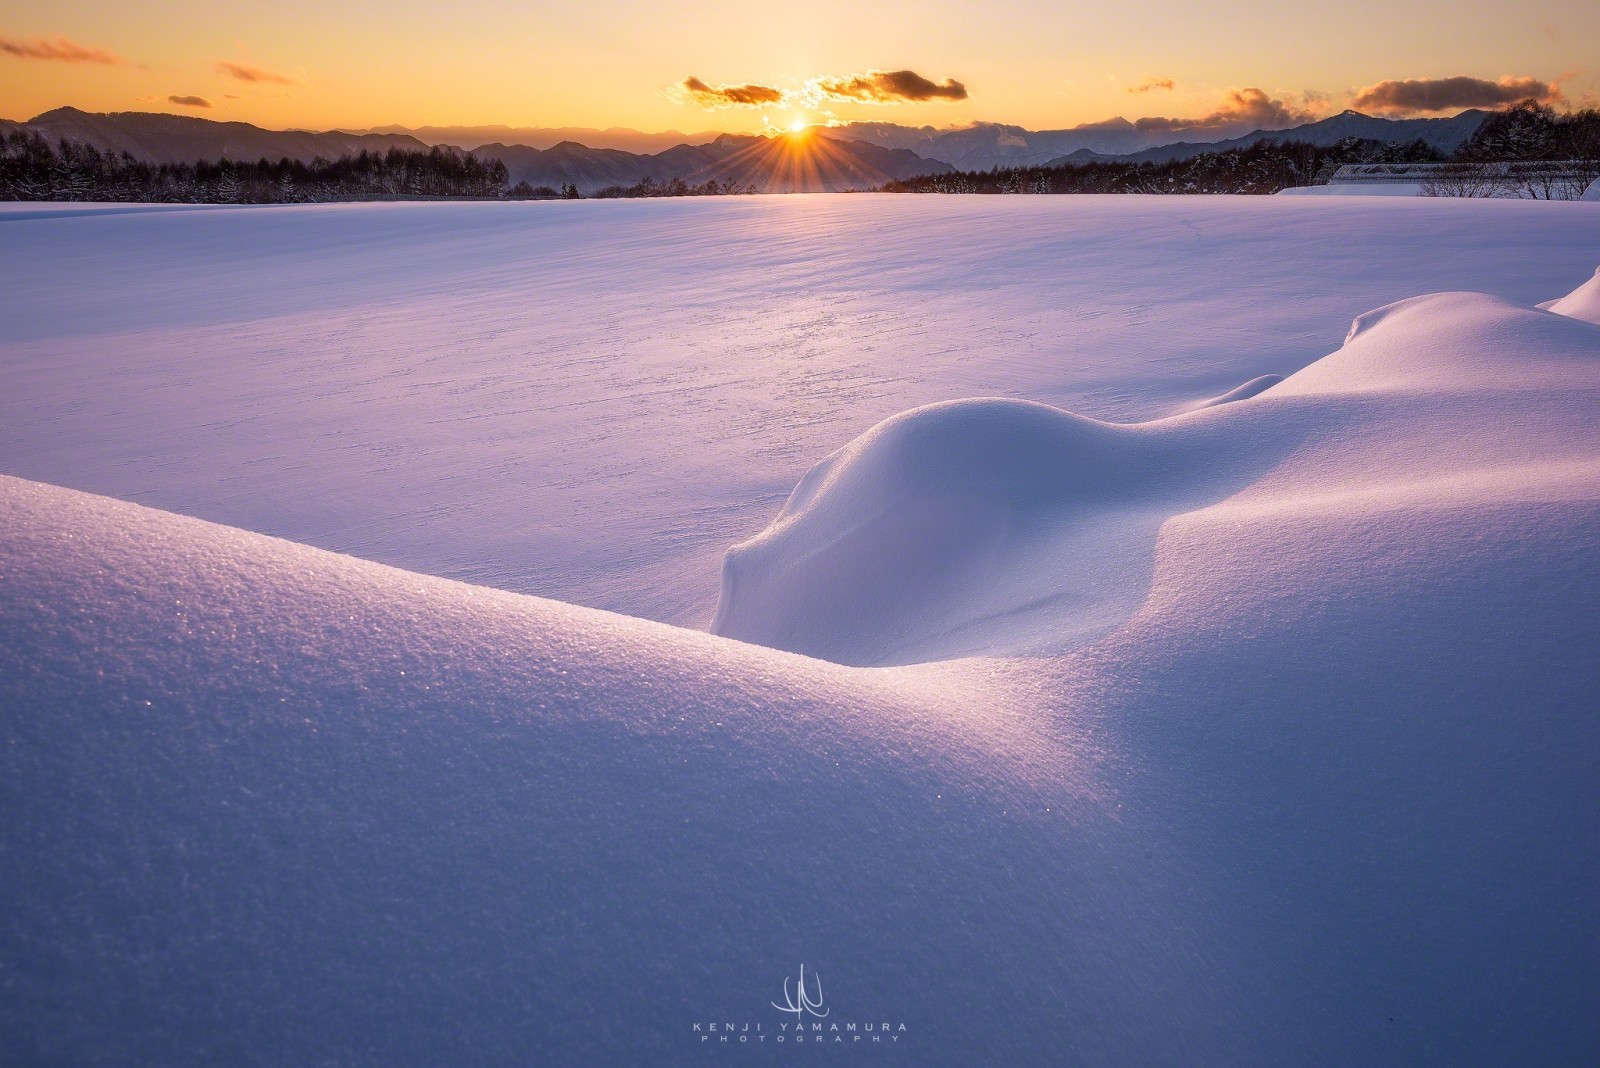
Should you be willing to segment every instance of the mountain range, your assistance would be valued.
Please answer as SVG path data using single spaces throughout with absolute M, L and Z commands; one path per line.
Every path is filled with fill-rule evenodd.
M 100 150 L 120 154 L 125 152 L 142 161 L 156 163 L 180 163 L 223 159 L 246 160 L 287 158 L 307 163 L 317 156 L 332 159 L 366 150 L 383 152 L 392 147 L 425 151 L 431 146 L 409 135 L 267 130 L 244 122 L 211 120 L 198 117 L 142 112 L 90 113 L 69 106 L 43 113 L 21 124 L 53 141 L 63 139 L 88 144 Z
M 1197 142 L 1181 141 L 1154 146 L 1132 153 L 1102 153 L 1083 148 L 1048 161 L 1047 166 L 1110 160 L 1124 162 L 1165 162 L 1190 158 L 1203 153 L 1246 147 L 1268 141 L 1298 141 L 1326 147 L 1350 138 L 1373 140 L 1391 143 L 1405 143 L 1419 139 L 1445 154 L 1452 153 L 1468 141 L 1489 113 L 1481 110 L 1469 110 L 1448 118 L 1385 119 L 1347 109 L 1340 114 L 1289 129 L 1275 131 L 1259 130 L 1240 136 L 1218 141 Z
M 942 161 L 926 159 L 909 150 L 888 148 L 838 138 L 816 129 L 801 134 L 773 136 L 723 134 L 704 145 L 681 144 L 651 156 L 612 149 L 596 149 L 568 141 L 543 150 L 520 145 L 490 144 L 474 149 L 474 155 L 499 159 L 507 165 L 511 181 L 558 187 L 570 183 L 586 194 L 608 186 L 635 184 L 647 178 L 658 183 L 678 178 L 694 186 L 710 180 L 765 192 L 825 192 L 876 188 L 892 180 L 949 172 L 954 168 Z
M 390 127 L 366 131 L 268 130 L 246 123 L 142 112 L 95 114 L 64 106 L 19 124 L 53 140 L 67 139 L 155 163 L 289 158 L 302 161 L 397 148 L 416 151 L 443 144 L 506 163 L 511 181 L 558 188 L 572 183 L 586 196 L 606 187 L 680 179 L 692 185 L 711 180 L 766 192 L 836 191 L 874 188 L 886 182 L 958 170 L 986 170 L 996 167 L 1079 163 L 1097 160 L 1164 161 L 1267 141 L 1301 140 L 1324 146 L 1351 137 L 1398 143 L 1421 139 L 1447 154 L 1468 140 L 1488 113 L 1474 109 L 1449 118 L 1387 119 L 1350 111 L 1288 129 L 1243 131 L 1221 139 L 1226 127 L 1150 130 L 1121 118 L 1062 130 L 1037 131 L 991 122 L 944 130 L 876 122 L 812 128 L 799 135 L 719 135 L 645 134 L 630 130 L 580 131 L 614 145 L 620 141 L 653 148 L 668 140 L 675 143 L 647 152 L 585 144 L 573 138 L 549 139 L 570 129 L 495 127 Z M 492 132 L 519 139 L 476 142 L 476 135 Z
M 639 154 L 658 153 L 682 144 L 699 145 L 712 141 L 721 135 L 720 131 L 685 133 L 675 130 L 647 132 L 621 127 L 600 128 L 584 127 L 515 127 L 500 125 L 465 125 L 408 127 L 389 125 L 363 130 L 340 131 L 357 135 L 370 134 L 411 136 L 430 145 L 449 145 L 467 150 L 494 143 L 548 149 L 564 142 L 571 142 L 595 149 L 616 149 Z

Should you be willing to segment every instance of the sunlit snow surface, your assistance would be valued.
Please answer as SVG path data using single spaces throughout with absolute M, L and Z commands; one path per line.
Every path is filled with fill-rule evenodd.
M 0 1063 L 665 1064 L 835 1058 L 775 1041 L 799 964 L 823 981 L 828 1022 L 906 1025 L 895 1048 L 844 1043 L 844 1059 L 923 1065 L 1585 1064 L 1600 1041 L 1600 775 L 1600 649 L 1599 214 L 1587 205 L 1314 200 L 892 199 L 866 196 L 695 204 L 444 206 L 169 212 L 4 222 L 6 418 L 0 512 Z M 335 555 L 242 526 L 430 570 L 625 604 L 709 615 L 722 581 L 718 631 L 871 669 Z M 709 1024 L 761 1027 L 768 1043 L 720 1046 Z
M 0 469 L 435 574 L 691 626 L 710 623 L 723 550 L 763 529 L 809 465 L 881 420 L 914 406 L 972 396 L 1019 396 L 1101 419 L 1147 419 L 1269 373 L 1288 374 L 1335 348 L 1352 316 L 1400 298 L 1441 290 L 1482 290 L 1529 304 L 1567 291 L 1600 260 L 1600 221 L 1587 205 L 1410 201 L 1110 197 L 933 198 L 861 195 L 632 202 L 353 205 L 234 209 L 7 206 L 0 210 Z

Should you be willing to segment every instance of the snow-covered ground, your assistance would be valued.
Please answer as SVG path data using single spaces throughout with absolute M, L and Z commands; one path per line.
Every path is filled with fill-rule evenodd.
M 798 966 L 823 983 L 810 1037 L 853 1058 L 911 1064 L 1581 1064 L 1600 1046 L 1600 775 L 1600 578 L 1600 212 L 1588 205 L 1364 199 L 896 198 L 859 196 L 684 204 L 416 205 L 3 218 L 4 368 L 0 485 L 0 1060 L 82 1063 L 603 1064 L 816 1058 L 790 1031 Z M 716 635 L 417 573 L 421 570 L 691 622 L 715 618 Z M 400 570 L 249 532 L 267 531 L 413 568 Z
M 144 209 L 14 205 L 0 212 L 0 361 L 0 469 L 431 573 L 695 627 L 711 622 L 723 550 L 761 530 L 811 463 L 884 418 L 918 405 L 971 396 L 1017 396 L 1106 420 L 1146 419 L 1266 373 L 1288 374 L 1334 349 L 1352 316 L 1398 298 L 1439 290 L 1482 290 L 1529 304 L 1567 290 L 1599 261 L 1600 220 L 1582 205 L 1110 197 L 937 198 L 856 195 L 679 201 Z

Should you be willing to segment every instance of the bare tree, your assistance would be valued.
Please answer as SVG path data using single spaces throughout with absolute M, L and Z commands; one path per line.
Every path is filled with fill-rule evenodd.
M 1491 165 L 1478 162 L 1461 161 L 1438 164 L 1419 187 L 1422 195 L 1432 197 L 1487 198 L 1498 194 L 1498 183 L 1491 173 Z

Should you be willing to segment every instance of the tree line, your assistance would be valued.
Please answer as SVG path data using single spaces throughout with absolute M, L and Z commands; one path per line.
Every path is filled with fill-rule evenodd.
M 520 181 L 511 186 L 505 163 L 446 146 L 420 150 L 365 151 L 337 159 L 232 161 L 156 164 L 66 139 L 53 142 L 31 129 L 0 129 L 0 200 L 214 203 L 292 203 L 415 198 L 580 199 L 578 187 L 570 182 L 559 188 Z M 678 179 L 659 183 L 647 178 L 633 187 L 614 186 L 594 195 L 604 197 L 706 196 L 753 192 L 752 188 L 713 179 L 695 186 Z
M 1263 141 L 1247 147 L 1200 153 L 1189 158 L 1159 162 L 1102 160 L 1075 164 L 1025 166 L 940 174 L 887 183 L 887 192 L 1072 194 L 1076 193 L 1206 194 L 1210 193 L 1271 194 L 1289 187 L 1326 182 L 1335 170 L 1346 163 L 1404 163 L 1437 161 L 1439 153 L 1422 140 L 1400 145 L 1350 138 L 1326 147 L 1297 141 Z
M 641 198 L 732 195 L 754 194 L 758 191 L 754 185 L 745 185 L 733 180 L 721 182 L 713 178 L 699 184 L 690 184 L 677 177 L 661 183 L 648 176 L 631 186 L 613 185 L 600 189 L 592 195 L 597 199 Z
M 1432 172 L 1421 186 L 1424 195 L 1456 197 L 1494 197 L 1513 196 L 1526 199 L 1573 200 L 1582 196 L 1589 185 L 1600 179 L 1600 110 L 1586 109 L 1559 115 L 1551 106 L 1528 100 L 1489 116 L 1455 156 Z
M 53 143 L 35 131 L 21 128 L 0 132 L 0 198 L 14 200 L 234 203 L 295 203 L 355 199 L 418 197 L 501 197 L 510 193 L 505 163 L 453 149 L 366 151 L 337 159 L 233 161 L 154 164 L 65 139 Z
M 1573 194 L 1570 188 L 1587 174 L 1589 182 L 1600 175 L 1600 113 L 1592 109 L 1558 114 L 1550 106 L 1527 101 L 1488 116 L 1469 140 L 1449 158 L 1421 139 L 1403 145 L 1350 137 L 1325 147 L 1299 141 L 1264 140 L 1250 146 L 1201 153 L 1186 159 L 1142 162 L 1109 160 L 1070 164 L 1007 167 L 933 175 L 888 183 L 883 189 L 889 192 L 1014 194 L 1023 193 L 1272 194 L 1291 187 L 1327 184 L 1339 167 L 1349 164 L 1441 164 L 1440 175 L 1493 174 L 1500 165 L 1516 163 L 1505 180 L 1494 179 L 1473 192 L 1452 192 L 1436 179 L 1434 195 L 1514 195 L 1562 198 L 1559 194 L 1581 195 L 1585 180 Z M 1562 163 L 1563 167 L 1531 166 L 1541 162 Z M 1455 178 L 1454 185 L 1464 188 L 1471 184 Z M 1513 179 L 1519 183 L 1515 189 L 1505 183 Z M 1552 175 L 1565 175 L 1560 184 Z

